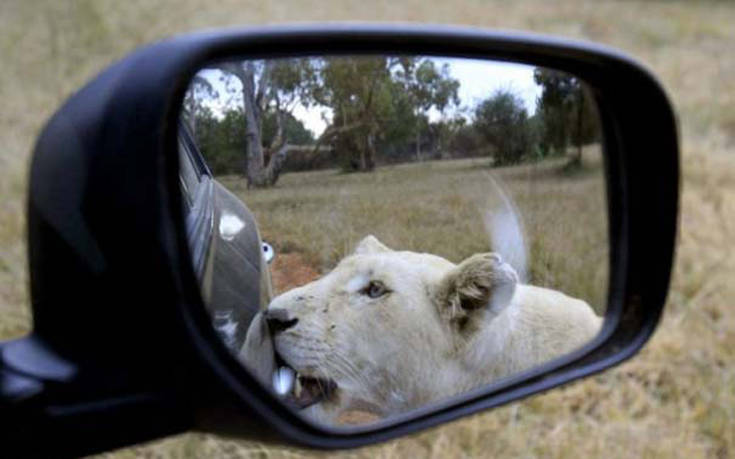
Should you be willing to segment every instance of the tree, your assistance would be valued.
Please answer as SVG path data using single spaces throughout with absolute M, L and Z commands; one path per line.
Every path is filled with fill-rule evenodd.
M 244 138 L 242 134 L 242 127 L 245 123 L 245 117 L 241 108 L 230 109 L 215 117 L 210 109 L 205 106 L 198 114 L 196 122 L 199 127 L 197 139 L 198 146 L 210 169 L 216 175 L 242 173 L 242 157 L 246 147 Z M 314 143 L 314 134 L 304 127 L 303 123 L 290 114 L 286 114 L 284 130 L 289 141 L 289 157 L 292 153 L 294 146 L 290 144 L 303 145 Z M 273 111 L 268 111 L 264 116 L 262 138 L 265 145 L 270 145 L 277 134 L 277 124 L 276 117 Z
M 442 158 L 450 158 L 455 154 L 458 149 L 457 140 L 460 135 L 467 127 L 467 119 L 463 116 L 457 115 L 451 118 L 439 120 L 430 124 L 430 131 L 434 137 L 436 146 Z M 464 155 L 465 151 L 460 152 Z
M 242 173 L 242 159 L 245 143 L 242 134 L 242 127 L 244 123 L 244 115 L 241 109 L 230 109 L 218 116 L 214 116 L 208 108 L 197 117 L 198 130 L 197 141 L 199 148 L 213 174 L 217 175 Z
M 188 122 L 191 132 L 195 139 L 197 138 L 197 119 L 207 116 L 206 110 L 208 109 L 203 102 L 204 98 L 218 97 L 218 93 L 207 79 L 199 75 L 195 75 L 192 80 L 186 93 L 183 104 L 183 111 L 184 119 Z
M 282 115 L 282 128 L 289 144 L 302 145 L 306 145 L 313 144 L 315 140 L 314 133 L 305 127 L 304 124 L 290 113 L 286 113 Z M 269 145 L 273 143 L 278 135 L 278 117 L 274 110 L 269 110 L 264 115 L 262 129 L 262 140 L 264 145 Z
M 402 92 L 408 99 L 413 110 L 416 156 L 417 161 L 422 161 L 421 148 L 421 130 L 428 127 L 428 117 L 424 115 L 433 107 L 442 113 L 449 104 L 459 105 L 458 92 L 459 82 L 449 76 L 449 67 L 446 63 L 438 70 L 433 60 L 427 59 L 420 59 L 413 57 L 400 57 L 400 68 L 396 73 L 396 77 L 404 92 Z
M 309 90 L 311 81 L 314 76 L 310 58 L 297 59 L 231 62 L 220 64 L 218 68 L 227 75 L 235 78 L 240 84 L 240 94 L 244 116 L 245 148 L 245 175 L 249 187 L 266 187 L 274 185 L 277 181 L 286 158 L 288 147 L 288 137 L 285 128 L 287 116 L 298 103 L 307 107 L 310 102 Z M 276 126 L 275 133 L 270 144 L 264 148 L 263 137 L 263 122 L 268 113 L 272 113 Z M 231 93 L 236 91 L 230 84 L 228 87 Z
M 567 147 L 571 144 L 577 147 L 576 153 L 572 156 L 568 164 L 571 168 L 581 166 L 582 148 L 584 144 L 599 140 L 599 120 L 594 101 L 584 86 L 578 79 L 567 73 L 541 68 L 537 68 L 534 72 L 534 80 L 543 87 L 538 106 L 543 127 L 541 145 L 545 151 L 566 154 Z
M 438 70 L 432 60 L 409 57 L 373 56 L 325 59 L 321 68 L 319 83 L 313 94 L 318 103 L 330 108 L 332 112 L 331 122 L 318 141 L 317 146 L 323 142 L 331 142 L 343 159 L 343 167 L 348 170 L 368 171 L 374 169 L 377 150 L 402 155 L 402 147 L 411 136 L 415 137 L 417 157 L 421 157 L 421 133 L 429 130 L 428 111 L 432 108 L 442 111 L 452 103 L 458 103 L 457 93 L 459 82 L 449 77 L 447 65 Z
M 331 109 L 332 113 L 331 123 L 322 134 L 315 145 L 315 151 L 324 142 L 332 143 L 342 159 L 344 170 L 369 171 L 375 167 L 376 141 L 381 131 L 381 127 L 390 116 L 392 108 L 392 84 L 389 71 L 390 63 L 387 57 L 381 56 L 357 57 L 324 59 L 321 66 L 320 79 L 312 93 L 317 103 Z
M 494 165 L 508 165 L 520 162 L 524 156 L 530 152 L 533 141 L 527 113 L 522 99 L 509 90 L 498 89 L 490 97 L 477 105 L 474 116 L 474 125 L 480 134 L 493 148 Z
M 448 65 L 438 68 L 431 59 L 379 56 L 367 56 L 230 62 L 219 65 L 230 101 L 241 104 L 245 159 L 243 167 L 249 186 L 262 187 L 274 185 L 284 165 L 290 143 L 312 144 L 314 152 L 322 151 L 322 144 L 329 143 L 347 171 L 370 171 L 375 167 L 377 151 L 401 157 L 410 150 L 410 137 L 415 137 L 416 156 L 421 159 L 422 137 L 434 143 L 429 118 L 429 110 L 443 112 L 450 104 L 458 104 L 458 81 L 450 78 Z M 317 140 L 292 114 L 294 107 L 308 108 L 316 105 L 325 108 L 327 126 Z
M 574 103 L 575 107 L 571 110 L 572 119 L 572 129 L 570 137 L 571 143 L 576 146 L 576 153 L 570 159 L 568 166 L 576 168 L 581 166 L 583 145 L 595 142 L 599 142 L 600 136 L 599 114 L 595 103 L 591 95 L 584 84 L 580 84 L 576 96 Z

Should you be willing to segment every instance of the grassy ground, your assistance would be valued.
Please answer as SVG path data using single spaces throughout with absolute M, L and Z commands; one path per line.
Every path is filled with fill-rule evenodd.
M 735 294 L 735 229 L 735 52 L 735 6 L 732 2 L 666 1 L 525 1 L 513 2 L 470 0 L 454 2 L 396 1 L 273 2 L 181 0 L 116 2 L 111 0 L 66 2 L 9 0 L 0 3 L 0 146 L 0 197 L 0 337 L 18 336 L 29 328 L 23 212 L 28 161 L 33 141 L 43 122 L 69 93 L 104 67 L 138 45 L 174 33 L 210 26 L 316 20 L 391 20 L 438 22 L 530 30 L 598 41 L 621 48 L 645 61 L 665 84 L 680 115 L 684 161 L 680 235 L 674 280 L 663 323 L 645 349 L 635 359 L 599 376 L 477 416 L 393 442 L 344 454 L 356 457 L 570 456 L 725 457 L 735 456 L 735 317 L 731 308 Z M 232 442 L 197 434 L 189 434 L 114 453 L 116 457 L 201 457 L 215 452 L 225 456 L 290 457 L 308 453 L 290 449 L 269 449 L 255 443 Z
M 320 272 L 331 270 L 366 234 L 373 234 L 391 248 L 437 254 L 457 263 L 473 254 L 493 250 L 509 257 L 504 247 L 492 247 L 487 217 L 498 214 L 501 199 L 495 187 L 502 186 L 514 202 L 521 217 L 528 246 L 528 278 L 530 283 L 557 289 L 586 300 L 603 314 L 607 283 L 607 233 L 603 175 L 598 147 L 587 147 L 583 169 L 571 173 L 564 171 L 564 159 L 513 167 L 489 169 L 489 159 L 470 159 L 417 163 L 383 167 L 371 174 L 345 174 L 332 170 L 285 174 L 274 189 L 248 190 L 240 177 L 219 177 L 221 182 L 241 197 L 254 213 L 264 239 L 274 244 L 277 253 L 299 252 L 305 262 Z

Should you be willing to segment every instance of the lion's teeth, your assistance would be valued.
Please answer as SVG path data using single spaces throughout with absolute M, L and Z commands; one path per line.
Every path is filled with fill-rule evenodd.
M 273 372 L 273 388 L 278 395 L 283 396 L 287 395 L 294 388 L 294 382 L 296 379 L 294 370 L 287 367 L 282 367 Z
M 302 386 L 299 378 L 297 374 L 295 379 L 294 390 L 294 397 L 299 398 L 301 394 L 302 390 Z

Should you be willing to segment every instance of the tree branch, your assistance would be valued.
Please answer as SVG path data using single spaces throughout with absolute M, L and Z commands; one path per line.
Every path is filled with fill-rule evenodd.
M 339 134 L 364 126 L 366 123 L 362 120 L 338 127 L 332 126 L 327 127 L 317 140 L 312 151 L 313 153 L 317 153 L 322 145 L 325 141 L 329 140 Z

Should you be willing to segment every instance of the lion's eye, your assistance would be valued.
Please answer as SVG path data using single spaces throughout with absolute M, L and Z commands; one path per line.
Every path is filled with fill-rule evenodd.
M 372 281 L 363 289 L 362 293 L 365 294 L 371 298 L 377 298 L 384 295 L 389 292 L 387 289 L 381 282 Z

